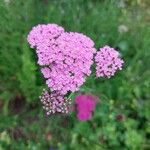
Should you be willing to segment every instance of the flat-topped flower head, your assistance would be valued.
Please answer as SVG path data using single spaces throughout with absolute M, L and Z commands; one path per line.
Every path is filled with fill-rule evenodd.
M 91 73 L 91 66 L 93 63 L 93 57 L 96 50 L 94 47 L 94 42 L 88 37 L 80 33 L 72 32 L 65 32 L 63 28 L 55 24 L 49 24 L 45 25 L 39 25 L 33 28 L 29 34 L 28 37 L 28 41 L 32 48 L 35 48 L 38 58 L 38 64 L 42 67 L 41 71 L 43 75 L 46 79 L 46 83 L 51 90 L 52 91 L 56 91 L 62 94 L 66 94 L 69 91 L 73 92 L 78 90 L 81 85 L 85 82 L 86 76 L 89 76 Z
M 42 68 L 42 72 L 44 76 L 48 78 L 46 82 L 48 86 L 52 90 L 60 91 L 60 93 L 65 94 L 69 91 L 73 92 L 78 90 L 81 85 L 85 82 L 85 78 L 91 74 L 91 66 L 93 63 L 93 56 L 96 51 L 97 50 L 93 47 L 94 45 L 93 41 L 89 38 L 84 35 L 83 34 L 70 32 L 70 33 L 65 32 L 60 36 L 56 39 L 57 47 L 55 47 L 54 55 L 53 64 L 52 62 L 49 66 L 50 69 L 43 68 L 45 69 L 43 70 Z M 46 71 L 50 70 L 49 71 L 49 72 Z
M 107 77 L 109 78 L 114 75 L 117 70 L 121 70 L 122 68 L 122 66 L 124 62 L 120 57 L 119 52 L 115 50 L 115 49 L 108 46 L 104 46 L 103 48 L 100 48 L 100 51 L 98 51 L 95 57 L 96 67 L 96 76 L 99 77 Z

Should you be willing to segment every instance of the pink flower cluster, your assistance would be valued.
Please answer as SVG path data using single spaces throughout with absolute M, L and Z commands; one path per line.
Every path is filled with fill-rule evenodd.
M 41 72 L 47 80 L 46 83 L 51 90 L 52 91 L 57 91 L 58 93 L 65 94 L 69 91 L 73 92 L 78 90 L 81 85 L 85 82 L 85 78 L 91 74 L 91 72 L 90 68 L 93 63 L 93 56 L 96 51 L 94 47 L 94 42 L 88 37 L 80 33 L 72 32 L 65 32 L 63 28 L 55 24 L 50 24 L 46 25 L 39 25 L 33 28 L 29 34 L 28 37 L 28 41 L 33 49 L 33 47 L 35 47 L 38 58 L 38 64 L 42 66 Z
M 94 96 L 90 95 L 80 95 L 78 96 L 77 96 L 75 100 L 77 107 L 78 115 L 77 113 L 77 118 L 81 121 L 85 121 L 90 120 L 92 116 L 92 112 L 94 111 L 96 104 L 96 98 Z
M 61 113 L 68 113 L 70 105 L 70 99 L 65 98 L 65 96 L 63 96 L 69 92 L 73 92 L 78 91 L 80 86 L 85 82 L 86 77 L 91 74 L 91 66 L 94 62 L 93 63 L 93 59 L 95 52 L 96 72 L 96 77 L 107 77 L 109 78 L 114 75 L 117 70 L 121 70 L 124 62 L 120 57 L 118 52 L 115 49 L 108 46 L 105 46 L 96 53 L 94 46 L 94 42 L 90 38 L 86 36 L 81 33 L 73 32 L 65 32 L 64 28 L 55 24 L 48 24 L 46 25 L 42 24 L 34 27 L 32 29 L 28 35 L 27 39 L 31 47 L 36 49 L 36 51 L 38 58 L 38 63 L 41 67 L 41 71 L 51 92 L 48 90 L 44 90 L 40 98 L 44 106 L 43 107 L 46 111 L 47 115 L 58 112 Z M 91 95 L 81 95 L 76 97 L 75 102 L 76 102 L 78 114 L 77 115 L 78 119 L 82 121 L 90 120 L 92 116 L 92 112 L 94 111 L 96 104 L 96 98 Z
M 69 113 L 69 108 L 71 104 L 71 99 L 68 99 L 64 97 L 64 96 L 59 93 L 55 92 L 51 92 L 51 94 L 49 91 L 45 90 L 43 90 L 43 92 L 41 96 L 40 97 L 42 104 L 43 102 L 43 107 L 46 111 L 47 116 L 48 115 L 56 113 L 56 112 L 61 113 Z
M 105 76 L 109 78 L 114 75 L 117 70 L 121 70 L 122 68 L 123 63 L 124 63 L 122 59 L 119 56 L 119 52 L 115 50 L 115 49 L 108 46 L 104 46 L 103 48 L 100 48 L 100 51 L 98 51 L 95 57 L 96 67 L 96 76 L 99 77 L 105 77 Z

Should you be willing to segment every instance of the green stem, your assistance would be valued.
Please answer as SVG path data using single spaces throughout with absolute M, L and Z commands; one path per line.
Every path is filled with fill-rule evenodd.
M 7 116 L 9 111 L 8 110 L 9 100 L 6 100 L 3 107 L 3 112 L 4 116 Z
M 74 94 L 73 91 L 68 97 L 69 100 Z

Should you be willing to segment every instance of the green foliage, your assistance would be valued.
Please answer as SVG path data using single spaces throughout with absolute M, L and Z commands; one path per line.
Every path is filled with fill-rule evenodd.
M 133 130 L 128 130 L 125 135 L 125 142 L 128 148 L 129 147 L 131 149 L 135 150 L 140 148 L 142 143 L 143 143 L 143 139 L 142 135 L 141 135 L 136 131 L 132 129 Z
M 150 80 L 149 60 L 150 56 L 149 46 L 150 48 L 149 7 L 149 0 L 82 0 L 24 0 L 1 0 L 0 3 L 0 113 L 0 150 L 10 149 L 18 150 L 22 149 L 33 150 L 45 150 L 50 148 L 64 150 L 127 150 L 146 150 L 150 149 Z M 36 55 L 34 50 L 29 48 L 26 38 L 28 33 L 34 25 L 41 23 L 54 23 L 64 26 L 67 31 L 73 31 L 82 32 L 92 38 L 95 41 L 97 49 L 106 44 L 118 48 L 125 62 L 123 70 L 117 73 L 116 76 L 108 80 L 104 79 L 98 79 L 93 75 L 87 79 L 87 82 L 82 86 L 81 91 L 91 93 L 99 97 L 99 100 L 95 111 L 92 120 L 85 122 L 79 122 L 76 118 L 75 113 L 70 114 L 69 116 L 59 115 L 50 116 L 49 118 L 45 117 L 44 113 L 40 104 L 38 97 L 45 86 L 45 81 L 42 77 L 37 61 Z M 118 114 L 123 116 L 122 121 L 117 118 Z
M 42 87 L 37 84 L 36 81 L 36 71 L 38 70 L 36 64 L 35 66 L 35 62 L 33 62 L 33 58 L 31 56 L 31 51 L 27 46 L 26 44 L 23 44 L 22 51 L 23 52 L 21 57 L 22 63 L 22 67 L 20 68 L 20 72 L 18 74 L 18 78 L 20 82 L 20 89 L 22 89 L 22 93 L 23 91 L 25 98 L 26 96 L 26 100 L 30 102 L 38 99 L 38 95 L 42 94 L 40 92 L 42 91 Z M 26 43 L 26 41 L 23 42 Z
M 9 135 L 6 131 L 2 131 L 4 132 L 0 133 L 0 150 L 5 150 L 3 149 L 8 148 L 9 144 L 10 146 L 11 140 Z

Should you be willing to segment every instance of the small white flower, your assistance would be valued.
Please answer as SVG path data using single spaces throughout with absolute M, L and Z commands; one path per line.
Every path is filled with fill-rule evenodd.
M 119 25 L 118 27 L 118 31 L 119 33 L 123 33 L 128 32 L 129 29 L 128 28 L 126 25 Z

